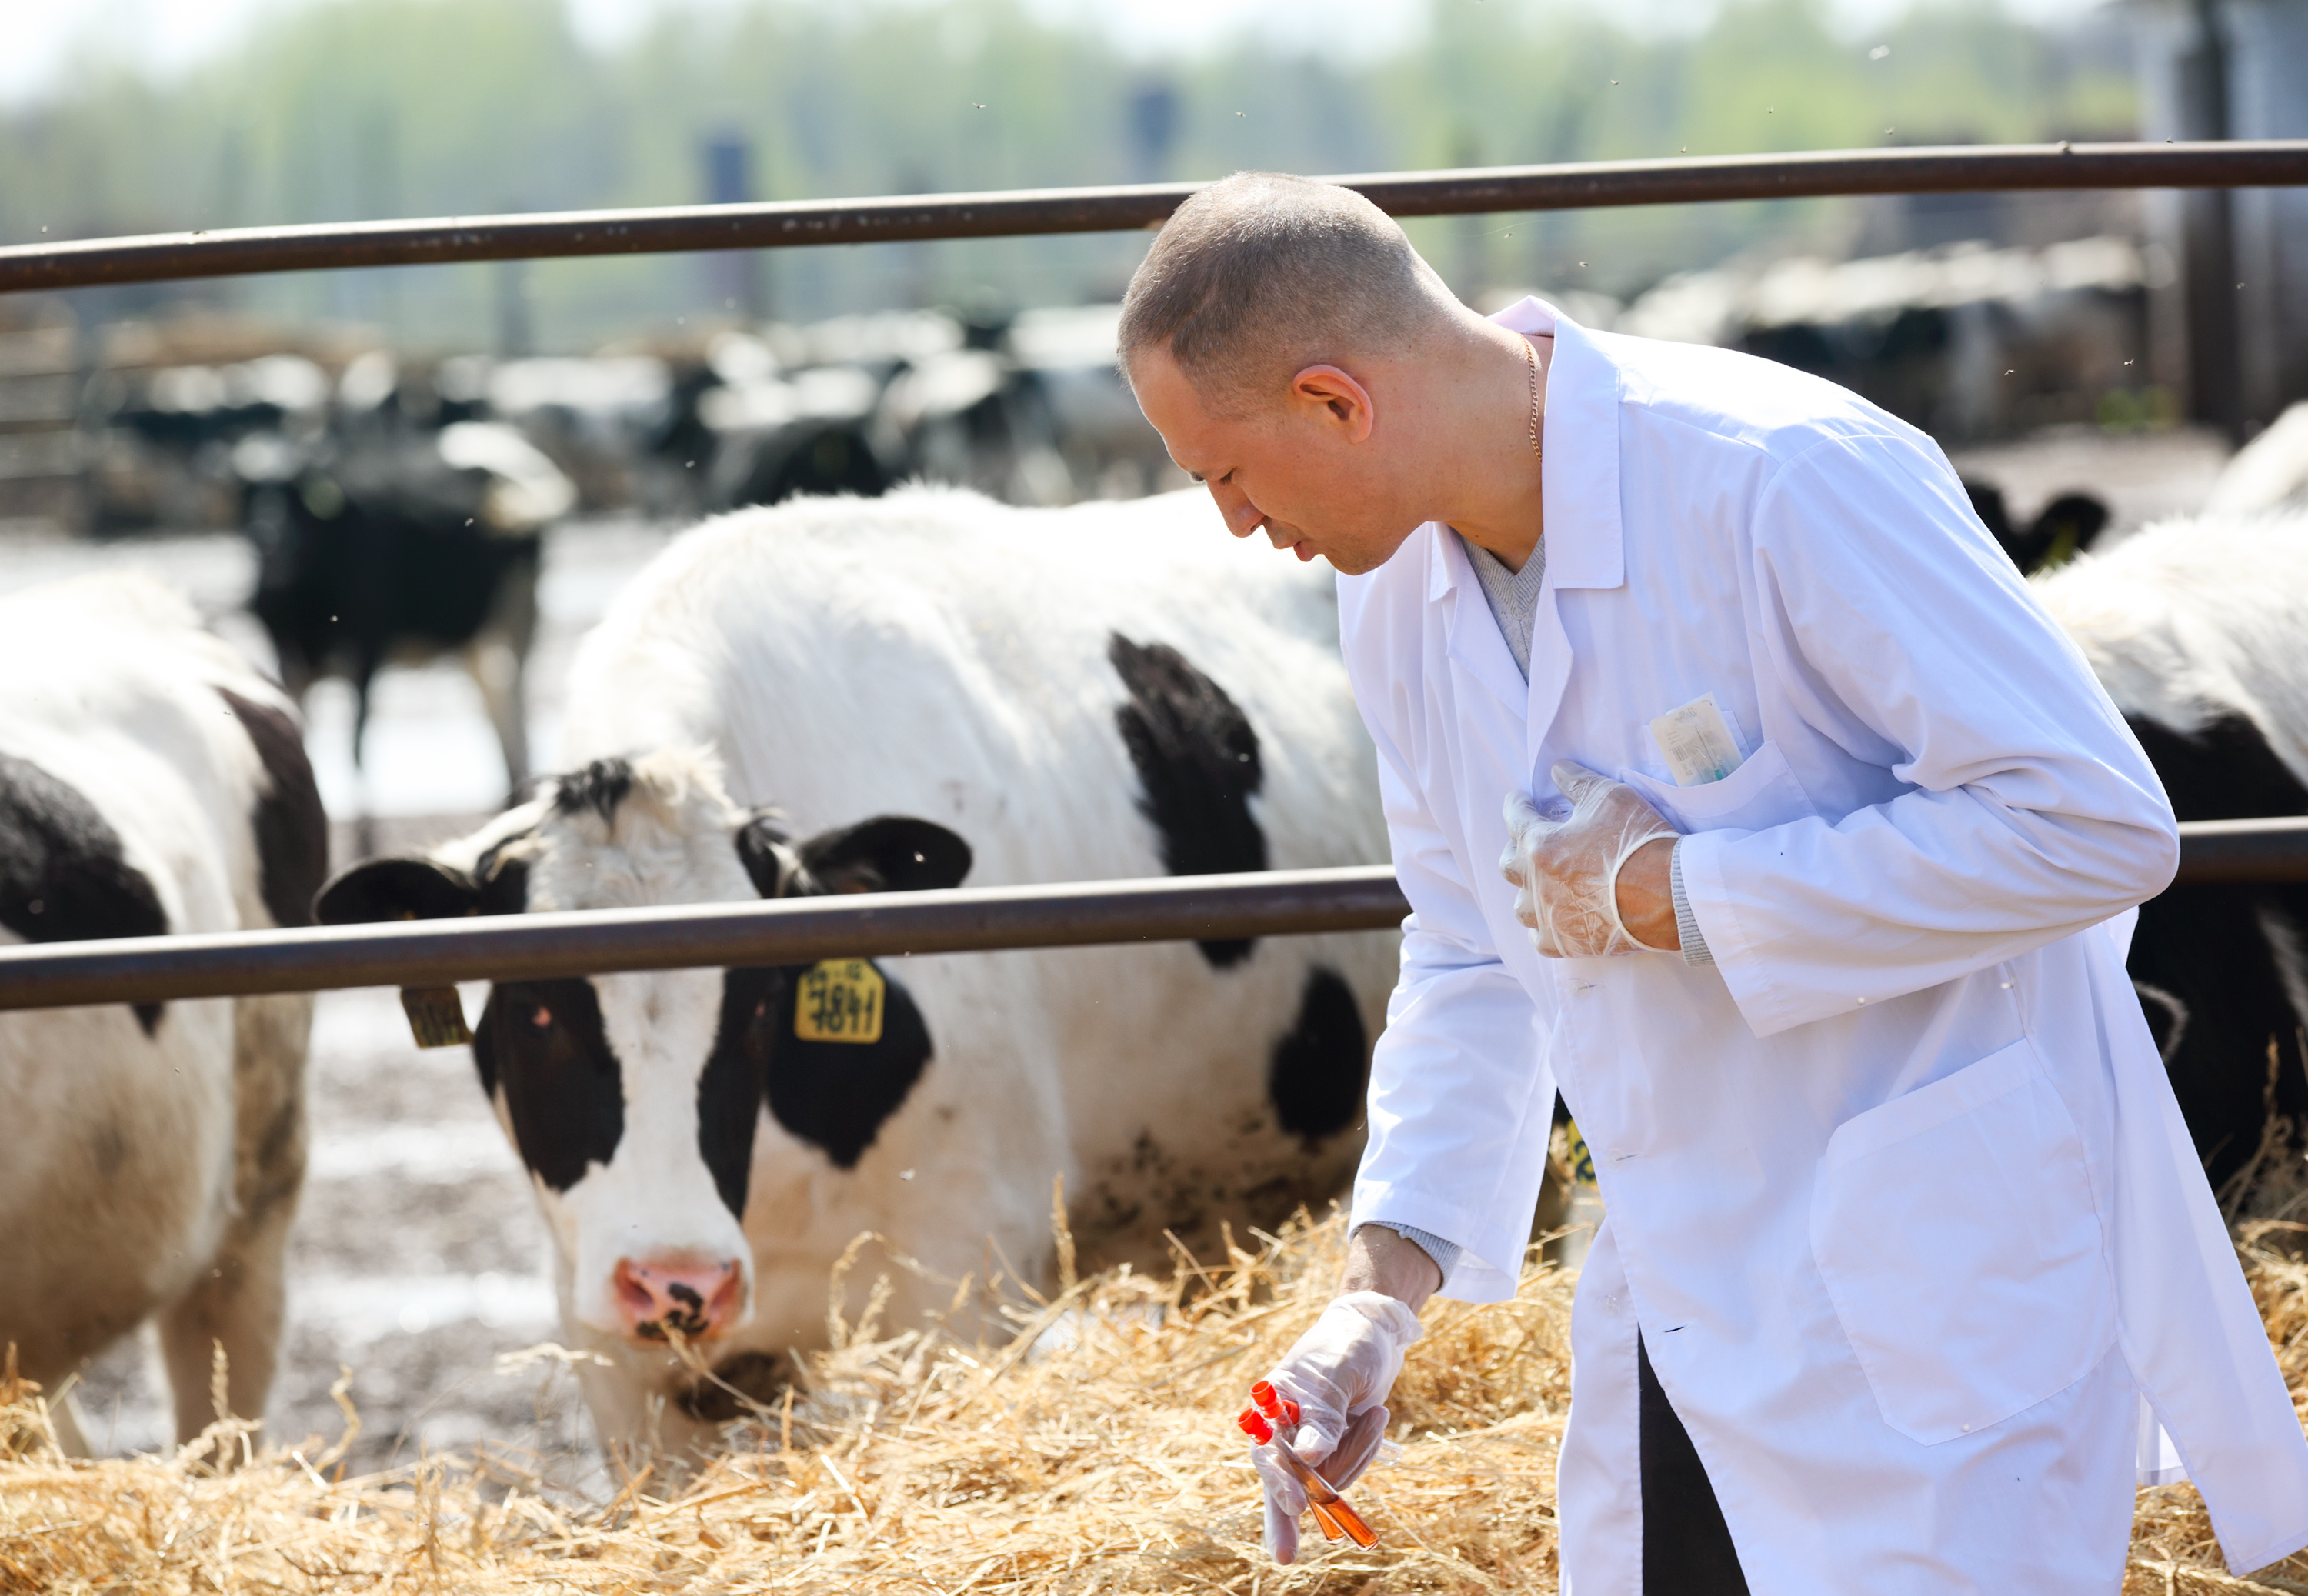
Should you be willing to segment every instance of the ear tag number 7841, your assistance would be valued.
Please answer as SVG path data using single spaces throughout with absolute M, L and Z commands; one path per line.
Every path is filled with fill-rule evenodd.
M 883 1034 L 885 979 L 868 959 L 850 958 L 823 960 L 805 972 L 801 979 L 795 1011 L 795 1036 L 805 1041 L 867 1044 L 879 1042 Z

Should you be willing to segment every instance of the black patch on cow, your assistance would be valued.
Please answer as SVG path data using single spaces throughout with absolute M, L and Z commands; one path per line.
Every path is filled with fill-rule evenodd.
M 1260 871 L 1268 867 L 1268 843 L 1249 805 L 1263 783 L 1258 739 L 1246 716 L 1221 688 L 1167 644 L 1141 645 L 1116 633 L 1110 639 L 1108 656 L 1130 695 L 1115 713 L 1118 729 L 1142 785 L 1138 809 L 1156 827 L 1165 869 L 1176 875 Z M 1210 940 L 1197 944 L 1211 966 L 1223 969 L 1242 961 L 1253 947 L 1250 940 Z
M 755 1129 L 764 1094 L 771 1039 L 755 1034 L 762 1016 L 774 1005 L 779 982 L 788 980 L 787 973 L 772 969 L 734 968 L 725 972 L 723 1000 L 714 1044 L 699 1078 L 697 1103 L 700 1154 L 727 1208 L 742 1221 L 747 1197 Z
M 1296 1023 L 1274 1045 L 1270 1072 L 1269 1093 L 1281 1129 L 1313 1144 L 1358 1123 L 1363 1109 L 1367 1062 L 1366 1035 L 1354 991 L 1338 971 L 1318 965 L 1308 972 Z
M 606 1037 L 596 991 L 588 980 L 501 982 L 492 990 L 475 1033 L 472 1049 L 486 1092 L 502 1094 L 523 1162 L 550 1187 L 565 1191 L 583 1177 L 590 1164 L 609 1163 L 623 1135 L 624 1110 L 620 1065 Z
M 0 752 L 0 923 L 29 942 L 40 943 L 163 935 L 168 931 L 168 919 L 151 880 L 126 862 L 120 837 L 82 793 L 28 759 Z M 160 1003 L 134 1004 L 136 1018 L 148 1035 L 154 1034 L 164 1011 Z
M 851 1170 L 877 1137 L 881 1127 L 901 1106 L 922 1075 L 933 1051 L 926 1022 L 905 988 L 877 964 L 885 982 L 883 1034 L 873 1043 L 808 1040 L 795 1034 L 795 1016 L 803 967 L 731 972 L 723 1022 L 725 1040 L 734 1021 L 742 1021 L 745 1046 L 757 1061 L 771 1112 L 788 1133 L 822 1149 L 837 1168 Z
M 220 688 L 220 694 L 250 740 L 265 773 L 266 789 L 257 799 L 251 817 L 260 870 L 260 894 L 275 924 L 284 928 L 312 924 L 314 897 L 328 874 L 327 819 L 294 716 Z
M 2261 1145 L 2272 1051 L 2278 1112 L 2308 1126 L 2308 1072 L 2304 1072 L 2300 1028 L 2308 1019 L 2295 1009 L 2269 924 L 2297 933 L 2308 924 L 2308 889 L 2295 884 L 2178 886 L 2142 905 L 2127 965 L 2168 1070 L 2175 1097 L 2215 1188 L 2250 1163 Z M 2308 794 L 2248 719 L 2233 714 L 2213 720 L 2195 733 L 2180 733 L 2142 717 L 2130 721 L 2183 821 L 2308 813 Z
M 614 823 L 617 809 L 630 794 L 635 778 L 630 761 L 619 756 L 597 759 L 577 770 L 558 776 L 554 781 L 553 807 L 558 813 L 573 816 L 590 809 L 606 823 Z

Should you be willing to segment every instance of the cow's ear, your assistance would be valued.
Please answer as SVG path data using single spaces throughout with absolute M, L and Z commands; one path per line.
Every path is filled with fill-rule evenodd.
M 2054 500 L 2040 512 L 2032 530 L 2039 564 L 2047 557 L 2064 558 L 2071 554 L 2088 551 L 2112 518 L 2107 505 L 2095 495 L 2071 492 Z
M 314 902 L 314 919 L 320 924 L 345 924 L 412 919 L 425 920 L 464 916 L 482 911 L 483 888 L 466 872 L 421 857 L 393 857 L 366 860 L 349 867 L 323 885 Z
M 828 892 L 863 892 L 924 890 L 956 887 L 969 875 L 973 857 L 969 845 L 960 836 L 936 823 L 911 817 L 881 816 L 819 835 L 799 844 L 797 853 L 808 873 Z
M 786 832 L 775 824 L 773 811 L 756 811 L 736 833 L 735 845 L 740 859 L 761 897 L 771 899 L 808 893 L 812 890 L 798 854 Z

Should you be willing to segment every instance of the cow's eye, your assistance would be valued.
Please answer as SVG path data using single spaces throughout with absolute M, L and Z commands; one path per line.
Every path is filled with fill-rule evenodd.
M 529 1024 L 533 1029 L 540 1032 L 549 1030 L 554 1023 L 551 1009 L 540 1003 L 533 1008 L 529 1017 Z

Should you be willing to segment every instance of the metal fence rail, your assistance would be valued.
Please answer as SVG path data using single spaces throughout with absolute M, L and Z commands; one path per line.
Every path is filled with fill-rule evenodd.
M 0 949 L 0 1010 L 383 985 L 431 986 L 463 981 L 544 979 L 645 969 L 805 964 L 829 957 L 995 950 L 1390 929 L 1408 911 L 1389 866 L 923 892 L 22 946 Z M 2308 817 L 2183 824 L 2179 885 L 2308 880 Z
M 416 265 L 508 259 L 744 249 L 1128 230 L 1158 226 L 1199 184 L 1177 184 L 383 221 L 220 230 L 0 247 L 0 292 L 323 269 Z M 1335 177 L 1401 217 L 1862 194 L 2152 187 L 2221 187 L 2308 185 L 2308 141 L 1926 148 L 1579 163 Z

